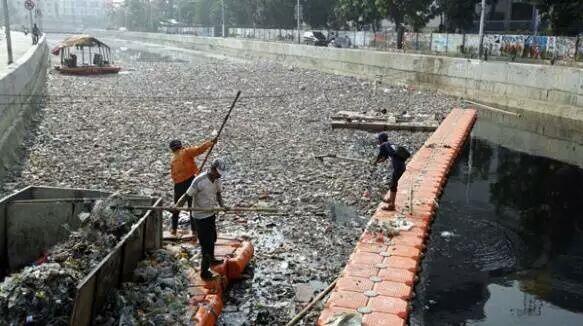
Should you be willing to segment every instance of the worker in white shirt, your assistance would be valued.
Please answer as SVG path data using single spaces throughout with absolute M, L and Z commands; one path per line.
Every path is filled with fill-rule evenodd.
M 176 203 L 176 207 L 182 207 L 186 200 L 192 197 L 192 207 L 196 209 L 216 209 L 218 205 L 226 210 L 221 194 L 221 186 L 220 179 L 225 170 L 225 162 L 221 159 L 215 159 L 212 163 L 210 169 L 206 172 L 200 174 L 193 180 L 184 197 Z M 224 260 L 218 259 L 214 256 L 214 249 L 217 238 L 216 223 L 216 212 L 199 212 L 193 211 L 191 214 L 191 222 L 195 222 L 197 228 L 199 241 L 202 253 L 201 262 L 201 278 L 205 280 L 211 279 L 215 277 L 210 270 L 211 265 L 221 264 Z

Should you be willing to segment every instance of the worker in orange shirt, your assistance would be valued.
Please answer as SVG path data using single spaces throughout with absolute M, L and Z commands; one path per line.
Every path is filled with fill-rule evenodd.
M 216 141 L 215 139 L 206 141 L 199 146 L 183 147 L 181 140 L 172 140 L 169 145 L 173 155 L 171 162 L 171 174 L 174 184 L 174 202 L 176 203 L 185 193 L 190 186 L 193 180 L 200 172 L 198 167 L 195 162 L 195 158 L 208 150 Z M 171 235 L 177 235 L 179 213 L 177 210 L 172 216 L 172 226 Z M 196 229 L 191 216 L 191 227 L 192 235 L 196 237 Z M 192 204 L 192 199 L 188 198 L 188 204 L 189 208 Z

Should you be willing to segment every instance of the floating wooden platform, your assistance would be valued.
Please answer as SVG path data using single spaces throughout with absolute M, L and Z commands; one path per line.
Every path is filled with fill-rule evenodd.
M 75 67 L 57 66 L 54 68 L 62 74 L 75 75 L 92 75 L 109 74 L 118 73 L 122 68 L 118 66 L 106 66 L 102 67 L 96 66 L 81 66 Z
M 331 117 L 331 125 L 333 129 L 338 129 L 342 128 L 347 129 L 355 129 L 378 132 L 382 131 L 399 130 L 418 131 L 427 132 L 436 130 L 439 124 L 437 120 L 417 121 L 406 121 L 394 116 L 373 116 L 350 111 L 340 111 Z

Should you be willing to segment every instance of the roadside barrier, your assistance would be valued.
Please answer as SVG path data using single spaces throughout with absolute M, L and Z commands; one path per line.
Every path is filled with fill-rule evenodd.
M 437 201 L 446 183 L 448 174 L 462 148 L 472 128 L 476 118 L 476 110 L 453 109 L 407 165 L 407 170 L 400 179 L 396 202 L 397 209 L 391 212 L 382 210 L 383 203 L 379 204 L 373 218 L 381 222 L 389 222 L 402 217 L 413 223 L 413 227 L 392 237 L 382 234 L 365 231 L 359 240 L 319 318 L 317 324 L 322 326 L 337 313 L 350 312 L 360 312 L 363 316 L 363 325 L 403 326 L 407 324 L 410 300 L 414 295 L 414 287 L 425 247 L 425 241 L 429 234 L 432 220 L 437 209 Z

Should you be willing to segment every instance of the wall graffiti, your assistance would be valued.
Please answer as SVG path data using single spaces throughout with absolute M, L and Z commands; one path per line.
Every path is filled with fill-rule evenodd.
M 518 35 L 484 34 L 483 44 L 489 56 L 500 57 L 507 57 L 513 60 L 542 60 L 583 61 L 583 37 L 569 37 Z M 474 58 L 478 56 L 479 42 L 479 36 L 475 34 L 424 33 L 405 32 L 403 42 L 403 51 L 408 52 L 426 53 L 450 55 Z M 366 48 L 374 48 L 382 50 L 397 50 L 397 32 L 347 31 L 321 31 L 326 35 L 330 33 L 350 39 L 351 47 Z M 229 28 L 229 35 L 236 37 L 255 38 L 270 41 L 293 41 L 298 30 L 269 29 Z

